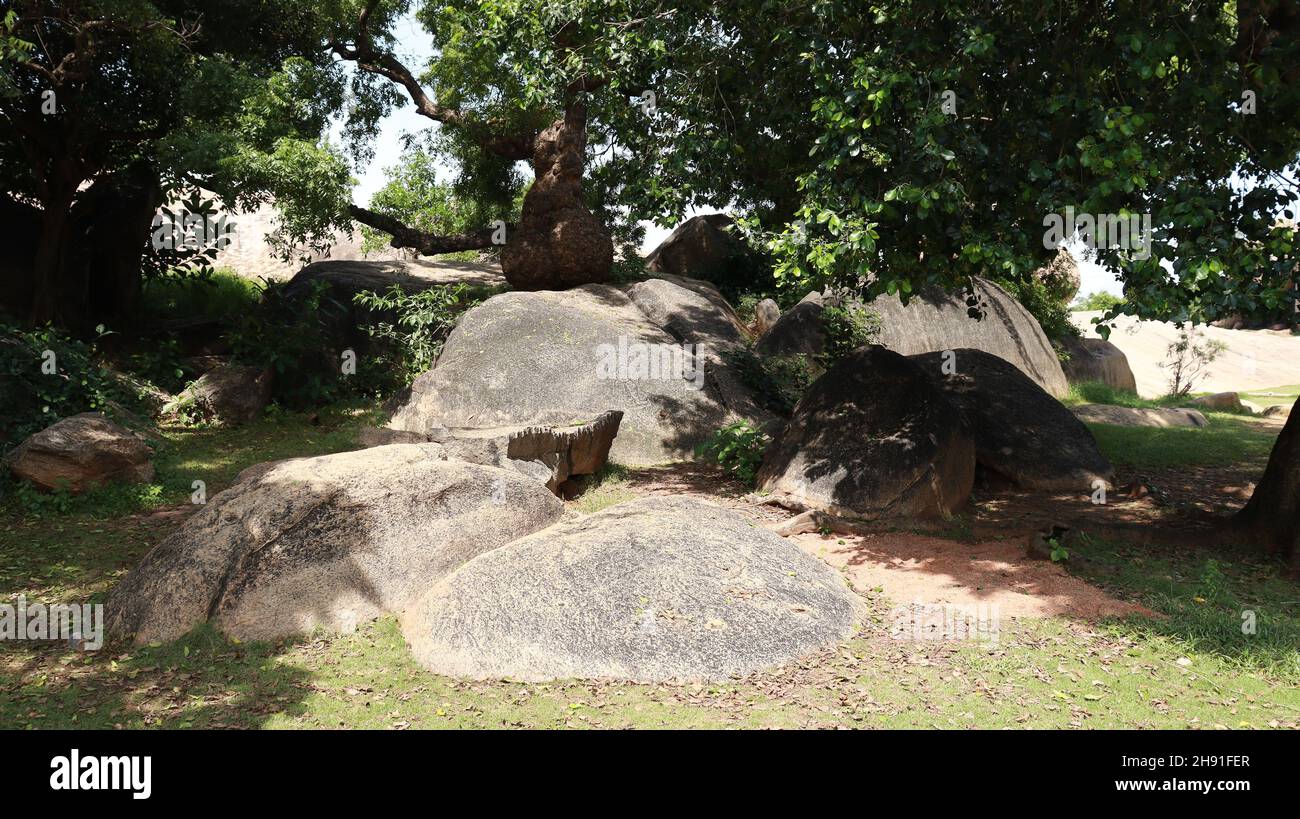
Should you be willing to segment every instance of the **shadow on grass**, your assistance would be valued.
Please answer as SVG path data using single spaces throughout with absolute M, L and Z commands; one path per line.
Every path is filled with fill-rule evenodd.
M 311 692 L 310 672 L 278 661 L 278 656 L 296 643 L 231 643 L 206 624 L 177 641 L 166 645 L 142 647 L 111 643 L 91 653 L 54 643 L 6 644 L 0 652 L 0 725 L 30 728 L 258 728 L 274 715 L 299 715 L 305 711 L 304 700 Z
M 1282 563 L 1222 549 L 1162 546 L 1155 544 L 1132 545 L 1089 538 L 1076 548 L 1066 568 L 1073 574 L 1166 615 L 1162 620 L 1139 617 L 1110 621 L 1107 625 L 1119 632 L 1140 639 L 1162 638 L 1193 652 L 1212 655 L 1237 668 L 1259 672 L 1293 683 L 1300 682 L 1300 584 L 1286 578 Z

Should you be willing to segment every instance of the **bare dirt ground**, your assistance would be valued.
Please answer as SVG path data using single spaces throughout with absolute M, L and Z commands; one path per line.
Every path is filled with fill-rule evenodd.
M 1233 391 L 1244 392 L 1300 383 L 1300 337 L 1285 331 L 1259 330 L 1231 330 L 1209 326 L 1197 328 L 1197 336 L 1205 340 L 1217 340 L 1227 345 L 1227 349 L 1210 365 L 1209 372 L 1196 385 L 1198 391 L 1214 392 Z M 1168 346 L 1178 339 L 1179 329 L 1168 322 L 1139 321 L 1131 317 L 1120 317 L 1108 339 L 1125 354 L 1136 379 L 1139 395 L 1153 399 L 1169 392 L 1168 374 L 1163 365 L 1166 361 Z M 1091 323 L 1101 312 L 1077 312 L 1071 314 L 1072 320 L 1089 337 L 1099 337 Z
M 807 533 L 791 536 L 791 542 L 842 570 L 858 591 L 880 589 L 893 604 L 996 604 L 1003 618 L 1064 616 L 1087 621 L 1137 614 L 1155 616 L 1148 609 L 1113 597 L 1065 571 L 1060 565 L 1027 555 L 1026 541 L 1036 532 L 1055 523 L 1095 531 L 1150 535 L 1154 524 L 1208 534 L 1204 523 L 1170 521 L 1173 502 L 1158 487 L 1159 499 L 1150 492 L 1136 498 L 1116 497 L 1103 507 L 1092 504 L 1088 497 L 1053 496 L 1002 489 L 979 489 L 974 497 L 968 531 L 928 532 L 887 529 L 860 535 Z M 761 525 L 773 527 L 795 516 L 793 512 L 768 503 L 710 465 L 680 464 L 633 472 L 628 489 L 638 495 L 690 495 L 735 509 Z M 1233 496 L 1224 503 L 1225 509 L 1243 503 Z M 1203 478 L 1220 483 L 1225 476 L 1206 474 Z

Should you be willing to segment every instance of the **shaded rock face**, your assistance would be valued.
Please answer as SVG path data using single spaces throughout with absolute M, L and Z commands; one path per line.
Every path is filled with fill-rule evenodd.
M 839 574 L 824 563 L 729 510 L 695 500 L 657 496 L 619 504 L 578 520 L 562 523 L 472 560 L 431 590 L 401 617 L 402 629 L 417 661 L 436 673 L 481 679 L 506 677 L 534 682 L 567 677 L 645 681 L 726 679 L 786 662 L 849 637 L 862 605 Z
M 267 464 L 245 471 L 236 485 L 212 498 L 207 506 L 146 555 L 139 565 L 111 591 L 106 604 L 109 633 L 141 642 L 173 640 L 209 619 L 223 632 L 241 639 L 274 639 L 318 628 L 346 631 L 381 614 L 403 609 L 443 576 L 473 557 L 550 524 L 562 515 L 562 503 L 534 481 L 508 470 L 448 460 L 438 444 L 404 444 Z
M 749 248 L 729 230 L 735 222 L 723 212 L 692 217 L 680 225 L 650 253 L 646 260 L 647 269 L 656 272 L 707 279 L 712 272 L 719 271 L 726 265 L 749 254 Z
M 224 363 L 207 372 L 180 394 L 179 400 L 192 403 L 204 418 L 231 425 L 248 423 L 257 419 L 271 399 L 272 381 L 272 370 L 257 367 Z
M 16 479 L 29 481 L 38 488 L 49 491 L 62 488 L 75 495 L 103 484 L 148 482 L 154 478 L 152 451 L 145 440 L 100 414 L 91 412 L 79 414 L 59 421 L 27 438 L 5 456 L 4 463 Z
M 967 502 L 973 486 L 976 462 L 974 440 L 963 415 L 917 364 L 885 348 L 872 345 L 850 353 L 813 383 L 795 408 L 790 421 L 766 451 L 758 477 L 759 488 L 772 493 L 775 500 L 796 509 L 816 510 L 846 517 L 867 518 L 932 517 L 954 513 Z
M 823 304 L 819 298 L 804 300 L 782 315 L 757 342 L 756 349 L 759 353 L 770 356 L 789 355 L 817 356 L 824 349 L 825 341 L 822 320 Z
M 1181 408 L 1133 408 L 1120 406 L 1099 404 L 1085 404 L 1070 409 L 1079 418 L 1085 422 L 1124 426 L 1161 427 L 1204 427 L 1208 425 L 1208 421 L 1202 413 L 1196 410 Z
M 903 355 L 969 348 L 992 354 L 1013 364 L 1052 396 L 1059 398 L 1067 395 L 1068 385 L 1054 349 L 1035 318 L 1007 292 L 993 282 L 976 277 L 975 290 L 985 314 L 981 320 L 969 318 L 964 296 L 935 293 L 914 296 L 906 307 L 897 297 L 881 296 L 868 305 L 880 315 L 882 327 L 878 343 Z
M 449 336 L 435 367 L 415 380 L 409 398 L 394 411 L 389 428 L 425 433 L 445 427 L 458 436 L 462 431 L 533 426 L 563 427 L 590 422 L 606 410 L 622 410 L 623 418 L 609 455 L 617 463 L 644 465 L 692 458 L 693 448 L 733 416 L 719 378 L 707 369 L 716 352 L 738 343 L 739 334 L 709 298 L 668 281 L 635 289 L 636 300 L 655 303 L 656 316 L 681 337 L 677 338 L 650 319 L 627 294 L 612 286 L 588 285 L 567 291 L 509 292 L 495 296 L 467 312 Z
M 1068 385 L 1054 349 L 1034 317 L 1001 287 L 987 280 L 975 278 L 975 289 L 986 315 L 980 320 L 970 318 L 964 295 L 933 292 L 914 296 L 905 307 L 897 296 L 880 296 L 866 306 L 880 316 L 881 328 L 877 343 L 905 356 L 962 348 L 982 350 L 1012 363 L 1050 394 L 1058 398 L 1068 394 Z M 820 294 L 811 294 L 784 315 L 757 342 L 756 349 L 764 355 L 818 355 L 825 344 L 821 313 L 825 301 Z
M 501 257 L 503 273 L 513 287 L 520 290 L 564 289 L 590 283 L 601 283 L 609 280 L 613 261 L 613 242 L 609 232 L 600 220 L 586 207 L 582 189 L 582 178 L 585 160 L 586 128 L 562 119 L 549 126 L 535 141 L 533 163 L 535 181 L 524 198 L 520 223 L 503 248 Z
M 1023 489 L 1090 492 L 1098 480 L 1109 486 L 1115 470 L 1101 453 L 1092 434 L 1083 422 L 1010 363 L 979 350 L 957 349 L 947 359 L 943 353 L 929 353 L 911 357 L 964 414 L 973 432 L 978 465 L 997 473 Z
M 1136 381 L 1125 354 L 1108 340 L 1088 338 L 1069 338 L 1061 342 L 1071 357 L 1060 364 L 1068 382 L 1072 384 L 1095 382 L 1106 384 L 1114 389 L 1136 393 Z

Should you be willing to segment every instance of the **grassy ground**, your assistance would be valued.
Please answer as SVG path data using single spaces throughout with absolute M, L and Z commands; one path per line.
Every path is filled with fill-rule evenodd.
M 204 628 L 173 644 L 138 648 L 118 645 L 87 653 L 50 643 L 0 642 L 0 725 L 27 727 L 724 727 L 1300 727 L 1300 584 L 1283 579 L 1276 564 L 1211 551 L 1142 549 L 1094 541 L 1073 549 L 1069 569 L 1162 615 L 1095 625 L 1062 618 L 1005 622 L 997 644 L 895 641 L 888 636 L 888 602 L 868 590 L 874 616 L 851 641 L 784 669 L 711 686 L 610 684 L 574 681 L 543 685 L 498 681 L 467 683 L 429 674 L 412 663 L 394 619 L 385 618 L 348 635 L 314 635 L 275 644 L 239 644 Z M 30 602 L 94 601 L 178 523 L 167 505 L 187 503 L 194 480 L 205 480 L 209 496 L 229 484 L 240 469 L 262 460 L 348 450 L 357 428 L 373 421 L 372 409 L 354 406 L 321 413 L 318 425 L 306 415 L 284 414 L 238 430 L 171 430 L 158 460 L 158 484 L 144 491 L 97 493 L 85 498 L 38 501 L 11 490 L 0 503 L 0 599 L 24 594 Z M 1203 437 L 1148 445 L 1102 438 L 1104 448 L 1144 458 L 1219 458 L 1222 448 L 1211 444 L 1217 423 L 1204 430 L 1136 430 L 1156 442 L 1167 432 L 1187 432 Z M 612 468 L 578 504 L 579 511 L 592 511 L 633 495 L 625 471 Z M 1264 438 L 1229 418 L 1221 432 L 1266 453 Z M 1255 634 L 1242 634 L 1243 612 L 1254 612 Z

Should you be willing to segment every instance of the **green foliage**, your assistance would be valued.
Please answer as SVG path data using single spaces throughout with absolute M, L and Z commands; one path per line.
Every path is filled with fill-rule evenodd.
M 328 296 L 328 284 L 317 280 L 307 294 L 294 297 L 287 293 L 285 283 L 264 279 L 262 298 L 255 307 L 236 320 L 229 334 L 232 352 L 237 362 L 273 369 L 274 398 L 295 409 L 321 405 L 337 399 L 347 392 L 342 379 L 340 362 L 329 332 L 331 316 L 344 313 L 344 307 Z
M 62 331 L 48 327 L 26 330 L 0 320 L 0 427 L 3 431 L 0 447 L 12 446 L 31 434 L 63 418 L 83 412 L 96 411 L 114 415 L 118 406 L 131 403 L 134 397 L 125 392 L 102 363 L 94 342 L 83 342 Z M 54 372 L 43 372 L 43 365 L 53 366 Z
M 485 198 L 467 198 L 464 191 L 458 192 L 455 185 L 438 181 L 435 164 L 437 154 L 420 147 L 415 147 L 403 153 L 399 164 L 386 169 L 387 182 L 371 198 L 369 209 L 395 218 L 404 224 L 422 231 L 435 234 L 458 234 L 485 227 L 498 219 L 510 223 L 517 222 L 523 194 L 522 180 L 512 168 L 508 179 L 502 180 L 505 193 Z M 362 225 L 363 251 L 372 252 L 388 246 L 392 236 Z
M 1198 341 L 1194 328 L 1189 330 L 1185 328 L 1180 330 L 1178 338 L 1168 346 L 1166 360 L 1164 366 L 1169 374 L 1170 396 L 1180 397 L 1189 394 L 1199 378 L 1207 374 L 1209 366 L 1228 348 L 1224 342 L 1214 339 Z
M 740 380 L 745 384 L 764 407 L 787 418 L 816 376 L 816 367 L 804 355 L 774 356 L 760 356 L 748 347 L 724 352 L 724 358 Z
M 1055 296 L 1048 285 L 1037 278 L 1021 279 L 995 278 L 994 281 L 1000 285 L 1034 316 L 1050 341 L 1057 342 L 1078 336 L 1079 332 L 1069 319 L 1070 310 L 1068 305 Z
M 400 285 L 394 284 L 383 294 L 365 290 L 355 296 L 356 303 L 374 315 L 363 327 L 373 342 L 366 363 L 376 371 L 388 374 L 396 380 L 388 388 L 404 388 L 419 375 L 431 369 L 441 351 L 444 341 L 464 311 L 483 299 L 483 293 L 463 284 L 433 287 L 409 295 Z
M 754 485 L 764 451 L 770 440 L 766 434 L 746 421 L 739 421 L 719 429 L 707 440 L 695 448 L 696 455 L 717 463 L 724 471 L 748 485 Z
M 188 275 L 183 272 L 169 271 L 156 278 L 147 279 L 142 288 L 140 314 L 155 319 L 206 319 L 228 321 L 243 315 L 255 308 L 262 294 L 261 281 L 240 276 L 232 270 L 219 268 L 200 275 Z
M 821 320 L 824 337 L 824 348 L 817 358 L 818 362 L 824 369 L 828 369 L 846 355 L 863 346 L 871 343 L 878 337 L 881 327 L 879 315 L 869 308 L 851 301 L 843 304 L 827 304 L 821 312 Z
M 1104 291 L 1097 291 L 1086 296 L 1081 296 L 1070 308 L 1072 312 L 1095 311 L 1109 311 L 1124 304 L 1123 298 Z

